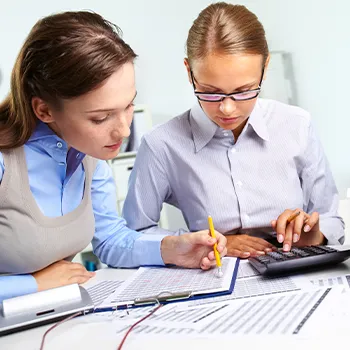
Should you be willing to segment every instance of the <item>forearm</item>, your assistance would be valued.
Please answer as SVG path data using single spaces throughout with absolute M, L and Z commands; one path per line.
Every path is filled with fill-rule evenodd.
M 164 265 L 164 264 L 161 254 L 161 242 L 165 235 L 161 234 L 146 234 L 137 232 L 124 227 L 113 234 L 107 235 L 96 235 L 92 241 L 94 252 L 101 261 L 109 266 L 116 267 L 124 267 L 128 268 L 141 266 L 144 265 Z

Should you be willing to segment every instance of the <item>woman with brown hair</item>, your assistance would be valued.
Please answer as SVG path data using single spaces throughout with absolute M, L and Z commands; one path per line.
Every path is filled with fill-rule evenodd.
M 293 245 L 339 244 L 344 242 L 344 225 L 337 213 L 338 203 L 338 193 L 322 147 L 315 133 L 309 114 L 300 108 L 269 100 L 258 99 L 265 77 L 270 57 L 264 29 L 257 17 L 244 6 L 218 2 L 202 10 L 189 31 L 187 42 L 187 57 L 184 62 L 198 105 L 157 128 L 144 137 L 129 181 L 130 189 L 124 205 L 124 217 L 131 228 L 150 233 L 166 233 L 157 226 L 163 201 L 180 209 L 191 232 L 206 228 L 208 212 L 212 216 L 217 230 L 227 235 L 228 254 L 245 258 L 270 251 L 278 244 L 273 235 L 275 230 L 278 243 L 283 243 L 283 249 L 288 252 Z M 187 231 L 179 230 L 177 235 Z M 290 217 L 296 218 L 289 222 Z
M 129 136 L 133 112 L 133 102 L 136 95 L 133 62 L 136 56 L 132 49 L 121 38 L 119 28 L 95 13 L 81 11 L 62 13 L 46 17 L 36 23 L 26 40 L 19 54 L 12 73 L 10 94 L 0 106 L 0 274 L 6 274 L 0 277 L 0 300 L 28 293 L 73 283 L 83 283 L 93 276 L 82 265 L 70 262 L 74 255 L 80 251 L 92 240 L 94 252 L 102 262 L 115 267 L 133 267 L 141 265 L 156 265 L 172 264 L 192 268 L 208 269 L 215 264 L 213 245 L 218 241 L 218 250 L 225 256 L 226 238 L 218 233 L 217 240 L 210 237 L 208 230 L 178 237 L 163 235 L 141 234 L 126 227 L 125 221 L 117 215 L 114 183 L 110 169 L 105 161 L 113 158 L 118 154 L 123 138 Z

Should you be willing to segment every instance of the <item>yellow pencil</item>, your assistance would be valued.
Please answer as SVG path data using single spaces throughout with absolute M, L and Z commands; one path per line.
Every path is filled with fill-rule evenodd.
M 300 215 L 301 212 L 299 211 L 297 212 L 296 212 L 288 217 L 287 220 L 287 225 L 293 221 L 298 215 Z
M 213 248 L 216 261 L 216 265 L 218 269 L 218 275 L 221 276 L 223 275 L 221 267 L 222 266 L 221 259 L 219 252 L 217 250 L 217 243 L 215 243 Z M 215 231 L 212 218 L 209 214 L 208 218 L 209 230 L 212 238 L 216 238 Z

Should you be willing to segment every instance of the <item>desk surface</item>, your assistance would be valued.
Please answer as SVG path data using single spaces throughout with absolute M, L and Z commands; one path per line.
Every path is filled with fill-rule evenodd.
M 74 319 L 65 324 L 60 325 L 58 328 L 49 333 L 46 340 L 44 350 L 57 350 L 68 349 L 91 350 L 101 349 L 102 350 L 115 350 L 119 344 L 120 338 L 115 333 L 106 331 L 106 323 L 102 322 L 81 322 L 89 316 L 79 318 Z M 224 346 L 229 346 L 227 340 L 217 339 L 207 339 L 204 337 L 199 337 L 195 339 L 173 339 L 159 338 L 147 339 L 146 345 L 144 338 L 141 342 L 131 334 L 124 345 L 123 349 L 159 349 L 164 347 L 168 350 L 173 349 L 218 349 Z M 41 339 L 44 333 L 51 325 L 41 327 L 6 336 L 0 338 L 0 350 L 39 350 Z M 299 349 L 308 349 L 332 347 L 335 345 L 333 337 L 317 337 L 319 338 L 284 336 L 274 336 L 274 342 L 278 342 L 279 346 L 283 346 L 283 350 L 288 349 L 295 350 L 297 346 Z M 101 280 L 112 279 L 125 280 L 137 270 L 119 269 L 103 269 L 98 271 L 95 277 L 83 286 L 87 286 L 86 287 Z M 272 339 L 264 336 L 254 336 L 244 337 L 240 336 L 235 338 L 234 347 L 261 347 Z M 305 274 L 315 278 L 326 275 L 330 277 L 339 275 L 339 273 L 350 272 L 350 261 L 326 270 Z M 337 337 L 337 344 L 348 344 L 350 341 L 350 333 L 348 334 L 342 334 Z

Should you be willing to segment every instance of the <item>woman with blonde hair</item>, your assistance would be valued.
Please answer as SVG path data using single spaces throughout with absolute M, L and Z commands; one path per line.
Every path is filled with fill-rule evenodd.
M 189 31 L 187 42 L 187 57 L 184 62 L 198 105 L 158 127 L 144 137 L 130 179 L 130 189 L 124 205 L 124 216 L 130 228 L 149 233 L 169 233 L 157 226 L 163 202 L 180 208 L 190 232 L 207 228 L 207 215 L 211 213 L 217 230 L 227 236 L 228 254 L 244 258 L 270 252 L 279 242 L 285 251 L 289 251 L 294 244 L 299 246 L 344 243 L 344 225 L 337 213 L 338 205 L 338 193 L 322 147 L 313 127 L 309 113 L 302 109 L 271 100 L 259 99 L 270 58 L 264 29 L 257 16 L 243 6 L 218 2 L 210 5 L 199 14 Z M 171 234 L 181 234 L 187 231 L 182 229 Z M 277 241 L 272 235 L 277 232 Z M 296 218 L 289 222 L 291 215 Z

